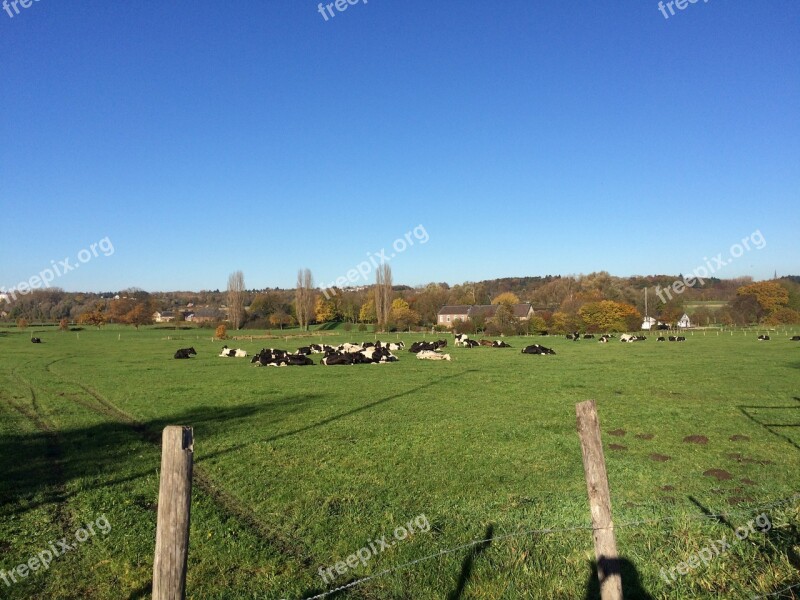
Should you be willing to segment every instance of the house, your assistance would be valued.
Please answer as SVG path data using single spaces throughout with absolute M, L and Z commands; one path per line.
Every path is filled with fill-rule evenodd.
M 467 320 L 469 311 L 471 307 L 468 305 L 451 305 L 442 307 L 437 314 L 437 324 L 452 327 L 454 321 L 457 319 L 463 322 Z
M 689 316 L 685 312 L 678 322 L 677 325 L 678 328 L 688 328 L 692 327 L 692 325 Z
M 652 317 L 646 317 L 643 322 L 641 326 L 641 330 L 649 330 L 654 328 L 658 325 L 658 321 Z
M 442 307 L 438 312 L 437 317 L 437 324 L 452 327 L 454 321 L 458 318 L 461 322 L 476 318 L 485 321 L 492 319 L 495 315 L 499 305 L 451 305 Z M 522 321 L 528 320 L 534 315 L 534 311 L 530 303 L 520 303 L 512 306 L 513 316 Z
M 194 312 L 186 317 L 186 321 L 198 323 L 211 322 L 218 322 L 224 320 L 224 314 L 218 309 L 205 307 L 195 310 Z
M 175 318 L 175 313 L 172 311 L 156 311 L 153 315 L 153 321 L 157 323 L 164 323 L 173 321 Z

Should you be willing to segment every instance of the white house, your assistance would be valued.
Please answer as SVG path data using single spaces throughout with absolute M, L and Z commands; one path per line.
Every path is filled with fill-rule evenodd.
M 688 314 L 684 313 L 677 323 L 677 327 L 680 328 L 688 328 L 692 327 L 692 325 L 689 317 Z
M 652 317 L 646 317 L 643 322 L 641 326 L 641 330 L 649 330 L 656 327 L 658 323 L 656 319 Z

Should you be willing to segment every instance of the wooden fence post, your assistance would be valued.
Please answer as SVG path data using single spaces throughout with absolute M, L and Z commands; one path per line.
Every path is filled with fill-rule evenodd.
M 576 405 L 577 428 L 580 439 L 583 462 L 591 513 L 598 575 L 602 600 L 622 600 L 622 585 L 611 511 L 610 495 L 601 438 L 601 434 L 595 401 L 589 400 Z
M 156 540 L 153 570 L 153 600 L 184 600 L 188 551 L 193 463 L 193 428 L 184 426 L 168 426 L 163 430 L 162 445 L 162 454 L 158 508 Z

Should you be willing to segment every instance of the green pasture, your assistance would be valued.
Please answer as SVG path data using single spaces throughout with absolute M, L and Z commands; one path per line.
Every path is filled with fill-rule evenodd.
M 744 598 L 773 593 L 800 582 L 800 496 L 800 443 L 800 342 L 791 342 L 785 331 L 773 331 L 769 342 L 757 342 L 755 332 L 696 332 L 684 343 L 608 343 L 552 337 L 507 338 L 513 349 L 453 348 L 449 334 L 426 335 L 449 339 L 452 362 L 423 362 L 402 350 L 399 363 L 336 367 L 254 368 L 248 359 L 221 358 L 211 331 L 116 328 L 67 332 L 37 328 L 0 330 L 0 570 L 6 573 L 102 515 L 112 527 L 7 586 L 0 578 L 0 598 L 149 598 L 160 465 L 159 435 L 168 423 L 194 426 L 195 468 L 187 596 L 196 599 L 305 599 L 375 574 L 379 576 L 327 597 L 361 599 L 514 599 L 599 597 L 592 575 L 593 546 L 574 404 L 595 398 L 600 414 L 626 598 Z M 662 574 L 724 535 L 735 540 L 734 530 L 764 512 L 772 528 L 731 544 L 730 550 L 667 584 Z M 423 514 L 429 526 L 325 584 L 318 573 Z M 265 346 L 292 349 L 308 343 L 375 340 L 373 333 L 333 330 L 302 338 L 227 341 L 252 353 Z M 537 342 L 556 349 L 556 356 L 522 355 L 521 347 Z M 194 345 L 199 355 L 192 360 L 173 360 L 175 349 Z M 414 341 L 422 334 L 391 334 L 381 339 Z M 798 598 L 798 587 L 771 598 Z M 30 344 L 31 335 L 41 336 L 43 344 Z

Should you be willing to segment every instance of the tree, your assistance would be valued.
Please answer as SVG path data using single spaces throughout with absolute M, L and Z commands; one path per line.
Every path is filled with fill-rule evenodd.
M 282 330 L 283 326 L 292 324 L 293 318 L 289 314 L 282 310 L 278 310 L 280 311 L 275 312 L 269 316 L 269 322 L 273 327 L 277 326 Z
M 516 331 L 518 324 L 518 319 L 514 316 L 513 311 L 510 305 L 506 303 L 500 303 L 491 321 L 492 329 L 504 335 L 513 335 Z
M 219 324 L 221 325 L 218 325 L 215 331 L 215 338 L 221 340 L 227 339 L 227 329 L 225 325 L 223 324 Z
M 67 318 L 61 318 L 59 322 L 59 328 L 62 332 L 67 330 L 69 326 L 69 322 Z
M 579 309 L 578 313 L 587 331 L 594 332 L 631 331 L 639 328 L 641 324 L 641 315 L 635 307 L 628 304 L 607 300 L 597 302 L 590 302 L 585 304 Z
M 375 304 L 377 323 L 379 329 L 385 330 L 391 315 L 392 289 L 392 275 L 391 268 L 387 263 L 383 263 L 376 269 L 375 300 Z
M 106 315 L 101 306 L 95 309 L 84 313 L 78 318 L 78 324 L 86 324 L 97 327 L 99 329 L 106 321 Z
M 369 297 L 361 306 L 359 312 L 358 318 L 360 322 L 365 323 L 371 323 L 376 321 L 376 312 L 375 301 L 374 297 Z
M 741 287 L 737 291 L 737 296 L 751 296 L 755 298 L 760 308 L 758 317 L 759 319 L 789 304 L 789 292 L 785 287 L 774 281 L 764 281 Z
M 313 278 L 310 269 L 302 269 L 298 271 L 296 292 L 295 299 L 295 305 L 298 324 L 303 329 L 308 330 L 309 323 L 313 315 L 314 303 L 315 302 L 313 290 Z
M 419 323 L 419 316 L 417 312 L 410 308 L 409 303 L 401 298 L 397 298 L 392 302 L 391 309 L 390 321 L 397 325 L 398 329 L 410 329 L 411 326 Z
M 321 296 L 317 296 L 315 303 L 315 318 L 318 323 L 328 322 L 334 320 L 335 316 L 335 306 L 333 301 L 329 299 L 325 299 Z
M 228 315 L 228 319 L 234 329 L 239 330 L 244 320 L 245 315 L 244 304 L 244 294 L 245 288 L 243 271 L 236 271 L 228 276 L 228 282 L 227 293 Z
M 512 306 L 520 303 L 520 300 L 518 296 L 512 292 L 504 292 L 495 297 L 491 302 L 493 304 L 501 304 L 509 306 Z
M 18 318 L 16 324 L 18 329 L 23 330 L 27 328 L 28 327 L 28 323 L 27 319 L 23 318 Z

